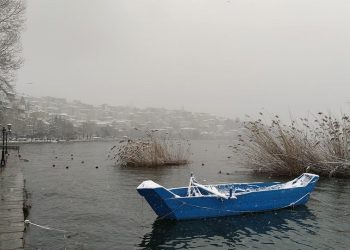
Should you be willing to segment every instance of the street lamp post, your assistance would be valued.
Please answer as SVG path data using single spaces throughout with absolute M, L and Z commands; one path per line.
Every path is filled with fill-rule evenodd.
M 1 131 L 2 133 L 2 148 L 1 157 L 0 166 L 3 167 L 6 165 L 6 159 L 5 155 L 8 155 L 8 134 L 12 133 L 11 132 L 11 130 L 12 124 L 7 124 L 7 131 L 5 126 L 2 126 L 0 123 L 0 128 L 2 127 Z
M 8 137 L 8 131 L 5 131 L 5 155 L 9 154 L 8 153 L 8 147 L 7 143 Z
M 2 127 L 2 152 L 1 161 L 0 163 L 2 167 L 6 165 L 5 157 L 5 153 L 4 149 L 5 145 L 5 140 L 6 128 L 4 127 Z
M 8 153 L 8 134 L 12 133 L 11 132 L 11 130 L 12 124 L 7 124 L 7 130 L 5 134 L 6 135 L 5 142 L 6 143 L 5 148 L 6 149 L 5 152 L 6 156 Z

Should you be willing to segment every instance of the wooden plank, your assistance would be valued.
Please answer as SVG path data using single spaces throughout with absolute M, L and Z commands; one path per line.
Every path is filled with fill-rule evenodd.
M 23 214 L 23 210 L 17 209 L 13 209 L 9 210 L 0 210 L 1 216 L 0 218 L 4 218 L 7 217 L 5 218 L 17 217 L 21 217 Z M 0 224 L 1 226 L 1 221 Z
M 2 226 L 6 226 L 11 227 L 9 226 L 16 225 L 23 224 L 23 222 L 22 224 L 23 220 L 19 220 L 22 218 L 18 216 L 19 217 L 11 217 L 4 219 L 1 223 Z
M 0 208 L 0 211 L 4 210 L 19 209 L 23 209 L 23 203 L 21 204 L 9 204 L 5 203 L 7 204 L 2 204 Z
M 6 240 L 0 241 L 0 249 L 5 250 L 10 250 L 19 249 L 23 248 L 23 239 L 12 239 L 10 240 Z
M 13 216 L 9 217 L 4 217 L 0 218 L 0 220 L 4 221 L 1 223 L 4 225 L 8 224 L 6 225 L 10 225 L 12 223 L 22 223 L 23 221 L 23 217 L 21 216 Z
M 19 238 L 23 237 L 23 233 L 21 232 L 17 233 L 19 232 L 15 233 L 6 233 L 0 234 L 0 241 L 10 240 L 17 239 L 21 239 Z
M 9 225 L 0 225 L 0 234 L 5 233 L 22 232 L 23 235 L 24 227 L 24 223 L 20 222 L 16 222 L 18 223 L 12 223 Z
M 23 205 L 23 201 L 4 201 L 0 200 L 0 206 L 5 205 L 16 205 L 21 206 Z

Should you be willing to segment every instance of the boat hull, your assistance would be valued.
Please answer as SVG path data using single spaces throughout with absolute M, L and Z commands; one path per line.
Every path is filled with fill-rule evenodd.
M 237 215 L 245 213 L 251 213 L 267 211 L 302 205 L 304 205 L 309 200 L 310 194 L 313 190 L 318 179 L 318 175 L 313 175 L 308 185 L 302 187 L 298 187 L 259 191 L 246 192 L 235 196 L 231 198 L 226 199 L 212 195 L 208 195 L 195 197 L 182 197 L 176 194 L 177 189 L 167 189 L 161 186 L 154 187 L 150 188 L 146 187 L 137 189 L 140 194 L 144 197 L 157 215 L 162 219 L 168 219 L 181 220 L 207 218 L 225 216 Z M 265 185 L 258 183 L 254 186 Z

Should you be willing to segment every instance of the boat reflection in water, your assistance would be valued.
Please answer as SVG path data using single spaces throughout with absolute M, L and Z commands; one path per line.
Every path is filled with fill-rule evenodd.
M 308 246 L 308 242 L 297 242 L 293 239 L 301 237 L 300 234 L 307 233 L 315 234 L 318 227 L 315 221 L 315 216 L 305 205 L 294 209 L 285 209 L 263 213 L 247 214 L 240 216 L 236 216 L 196 220 L 182 221 L 160 220 L 155 221 L 150 233 L 145 234 L 141 242 L 138 246 L 140 249 L 175 248 L 179 248 L 183 249 L 196 247 L 197 248 L 229 248 L 243 246 L 264 248 L 263 244 L 272 245 L 285 248 L 292 247 L 300 247 L 300 244 Z M 296 233 L 299 237 L 293 237 Z M 295 229 L 300 227 L 300 230 Z

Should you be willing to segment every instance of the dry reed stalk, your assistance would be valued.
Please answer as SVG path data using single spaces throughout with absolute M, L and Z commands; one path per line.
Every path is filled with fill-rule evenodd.
M 276 175 L 296 176 L 306 171 L 316 173 L 323 176 L 350 177 L 350 157 L 349 153 L 350 125 L 350 120 L 348 116 L 344 115 L 339 119 L 319 112 L 310 122 L 307 118 L 299 119 L 300 123 L 292 119 L 291 124 L 287 125 L 281 122 L 277 115 L 268 124 L 261 119 L 245 122 L 245 133 L 238 135 L 238 143 L 233 148 L 243 162 L 250 167 L 257 171 L 266 172 Z
M 129 139 L 120 141 L 120 144 L 117 148 L 116 146 L 111 149 L 113 157 L 116 161 L 118 163 L 123 166 L 144 167 L 171 166 L 169 165 L 185 165 L 189 163 L 189 143 L 186 144 L 184 141 L 172 140 L 165 137 L 164 138 L 160 138 L 156 136 L 151 132 L 147 132 L 145 137 L 138 139 Z

